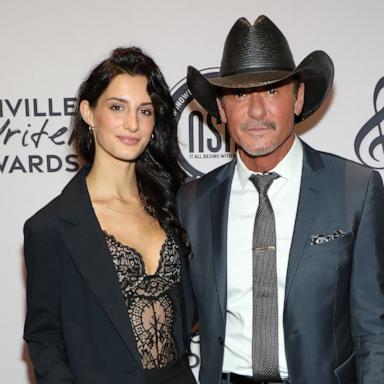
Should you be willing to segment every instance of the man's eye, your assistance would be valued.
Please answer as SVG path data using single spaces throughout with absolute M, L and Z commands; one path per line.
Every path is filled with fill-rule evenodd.
M 245 94 L 244 90 L 240 89 L 238 90 L 234 93 L 235 97 L 243 97 Z
M 276 89 L 272 88 L 268 90 L 267 93 L 270 94 L 275 94 L 279 91 Z

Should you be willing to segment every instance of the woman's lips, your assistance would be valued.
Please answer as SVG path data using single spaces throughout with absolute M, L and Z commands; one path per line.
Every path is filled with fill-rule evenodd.
M 117 138 L 122 142 L 127 145 L 133 145 L 137 144 L 140 140 L 138 137 L 118 135 Z

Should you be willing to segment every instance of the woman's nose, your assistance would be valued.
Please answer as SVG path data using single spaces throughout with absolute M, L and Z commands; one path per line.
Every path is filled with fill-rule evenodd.
M 129 112 L 125 117 L 124 124 L 124 128 L 132 132 L 136 132 L 139 128 L 139 126 L 138 119 L 136 114 Z

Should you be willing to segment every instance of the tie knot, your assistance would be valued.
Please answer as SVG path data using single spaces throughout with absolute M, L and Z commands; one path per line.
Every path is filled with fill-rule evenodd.
M 273 172 L 272 173 L 258 174 L 254 174 L 249 177 L 249 179 L 254 185 L 260 194 L 266 194 L 269 188 L 275 179 L 276 179 L 280 177 L 277 173 Z

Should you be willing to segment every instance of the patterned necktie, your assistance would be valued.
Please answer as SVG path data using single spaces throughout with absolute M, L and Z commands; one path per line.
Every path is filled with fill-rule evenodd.
M 254 226 L 253 241 L 253 313 L 252 336 L 252 365 L 254 378 L 259 381 L 280 381 L 278 358 L 278 312 L 277 289 L 276 252 L 276 243 L 275 222 L 273 210 L 269 199 L 267 195 L 268 190 L 272 183 L 279 175 L 275 173 L 269 173 L 267 174 L 254 174 L 249 178 L 256 188 L 259 194 L 259 205 L 256 214 Z

